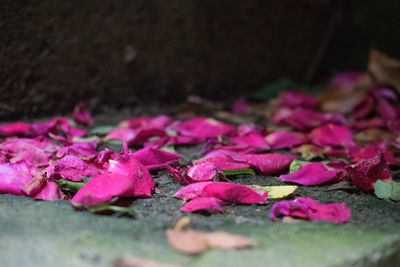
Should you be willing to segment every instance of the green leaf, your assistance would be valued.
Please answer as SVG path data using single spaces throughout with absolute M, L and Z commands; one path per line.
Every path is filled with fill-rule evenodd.
M 134 208 L 132 207 L 125 207 L 110 205 L 104 205 L 104 206 L 92 208 L 88 208 L 88 211 L 95 213 L 107 211 L 117 212 L 121 213 L 126 214 L 133 217 L 136 216 L 136 212 Z
M 230 176 L 242 174 L 246 174 L 255 175 L 255 173 L 252 169 L 246 168 L 247 169 L 233 170 L 225 170 L 223 171 L 226 176 Z
M 392 184 L 390 183 L 386 183 L 380 180 L 378 180 L 374 185 L 374 192 L 377 197 L 382 199 L 386 199 L 390 197 L 391 197 L 392 191 Z
M 392 189 L 390 199 L 394 200 L 395 201 L 400 201 L 400 183 L 396 182 L 395 181 L 392 185 Z
M 83 187 L 86 183 L 84 182 L 73 182 L 62 179 L 57 179 L 59 180 L 55 180 L 61 190 L 67 193 L 68 193 L 74 194 Z
M 92 129 L 91 129 L 90 133 L 93 135 L 103 136 L 107 134 L 116 127 L 114 126 L 102 125 L 104 126 L 98 126 Z
M 282 91 L 290 89 L 295 86 L 295 84 L 290 78 L 284 77 L 266 85 L 251 94 L 251 99 L 258 101 L 263 101 L 277 96 Z
M 164 146 L 160 149 L 162 150 L 173 153 L 176 153 L 176 151 L 174 147 L 175 146 L 166 145 L 168 146 Z
M 290 174 L 295 172 L 299 170 L 300 168 L 301 170 L 302 165 L 301 167 L 300 161 L 296 160 L 293 160 L 290 165 L 289 168 L 289 172 Z

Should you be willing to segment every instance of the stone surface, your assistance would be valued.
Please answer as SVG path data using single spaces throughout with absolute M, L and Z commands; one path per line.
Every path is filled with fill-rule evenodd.
M 169 263 L 178 263 L 190 266 L 383 266 L 399 266 L 400 258 L 400 212 L 399 203 L 377 199 L 375 196 L 338 190 L 326 192 L 324 187 L 307 188 L 302 186 L 294 196 L 310 196 L 322 203 L 339 202 L 344 201 L 351 210 L 353 217 L 352 221 L 345 225 L 334 225 L 327 223 L 316 223 L 306 222 L 295 224 L 286 224 L 269 221 L 269 213 L 274 201 L 265 206 L 232 206 L 224 207 L 226 214 L 207 216 L 196 214 L 189 214 L 192 229 L 208 231 L 222 230 L 255 238 L 260 241 L 260 245 L 252 249 L 233 251 L 210 251 L 198 257 L 190 257 L 176 253 L 169 248 L 166 241 L 165 230 L 173 227 L 177 220 L 185 215 L 179 211 L 182 202 L 171 197 L 180 186 L 167 175 L 162 174 L 154 178 L 161 192 L 150 199 L 135 200 L 133 204 L 139 214 L 136 219 L 131 218 L 96 215 L 86 212 L 74 211 L 67 201 L 44 202 L 8 195 L 0 195 L 0 256 L 3 266 L 110 266 L 114 258 L 126 254 Z M 282 183 L 273 177 L 265 177 L 242 175 L 233 181 L 243 184 L 275 185 Z

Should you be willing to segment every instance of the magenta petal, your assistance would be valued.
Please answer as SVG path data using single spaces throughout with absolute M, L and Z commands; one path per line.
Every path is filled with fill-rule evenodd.
M 148 170 L 154 170 L 158 169 L 165 168 L 166 165 L 170 165 L 176 163 L 181 157 L 181 155 L 169 152 L 153 147 L 146 147 L 134 153 L 133 156 L 144 165 L 145 165 Z
M 0 144 L 0 154 L 7 159 L 12 163 L 17 163 L 23 161 L 30 162 L 38 167 L 47 166 L 50 160 L 55 158 L 55 154 L 58 148 L 57 146 L 52 143 L 49 139 L 45 138 L 25 139 L 27 138 L 13 138 L 6 141 Z
M 97 144 L 97 142 L 80 142 L 78 143 L 74 143 L 70 145 L 60 148 L 57 153 L 57 157 L 61 158 L 67 155 L 71 155 L 76 156 L 82 158 L 91 158 L 96 156 L 97 154 L 96 150 Z
M 101 175 L 94 178 L 78 191 L 72 200 L 72 203 L 76 205 L 91 206 L 110 201 L 114 196 L 131 197 L 151 197 L 151 191 L 154 190 L 154 181 L 146 168 L 130 154 L 122 154 L 115 160 L 110 160 L 109 174 Z
M 203 197 L 203 191 L 204 187 L 214 182 L 200 182 L 198 183 L 194 183 L 186 186 L 181 189 L 176 193 L 175 192 L 174 197 L 185 200 L 189 200 L 194 199 L 201 197 Z
M 329 124 L 315 129 L 310 133 L 310 137 L 313 143 L 319 146 L 323 147 L 327 146 L 331 146 L 348 147 L 354 145 L 352 134 L 350 130 L 346 127 L 333 124 Z
M 291 126 L 295 129 L 301 131 L 306 131 L 325 124 L 331 123 L 341 125 L 346 125 L 347 121 L 343 115 L 338 113 L 319 113 L 313 110 L 302 108 L 297 108 L 293 109 L 282 107 L 273 115 L 272 120 L 277 124 L 287 124 Z
M 34 197 L 35 199 L 48 200 L 56 200 L 61 198 L 59 191 L 58 185 L 54 182 L 52 181 L 48 181 L 41 191 Z
M 266 140 L 270 145 L 272 149 L 274 149 L 293 148 L 293 147 L 308 143 L 308 141 L 307 137 L 303 134 L 299 133 L 282 131 L 278 131 L 270 134 L 266 137 Z
M 117 174 L 111 175 L 101 175 L 94 178 L 90 181 L 82 188 L 76 193 L 71 202 L 76 205 L 91 206 L 110 201 L 113 197 L 118 196 L 134 196 L 133 191 L 133 185 L 132 178 L 128 176 Z
M 130 129 L 113 129 L 107 134 L 106 139 L 119 140 L 123 141 L 127 143 L 128 143 L 136 137 L 137 133 L 137 131 Z
M 384 158 L 383 154 L 368 158 L 364 159 L 359 162 L 353 167 L 348 167 L 347 170 L 349 176 L 354 184 L 358 186 L 361 190 L 368 191 L 373 190 L 374 184 L 377 180 L 381 180 L 385 182 L 391 182 L 392 178 L 390 170 Z
M 359 80 L 366 76 L 366 74 L 362 72 L 357 72 L 353 71 L 355 72 L 346 72 L 338 74 L 332 78 L 330 82 L 330 86 L 335 87 L 337 87 L 345 89 L 353 88 Z
M 241 115 L 247 112 L 250 108 L 251 107 L 249 103 L 245 100 L 241 99 L 242 100 L 238 100 L 233 103 L 232 110 L 233 114 L 237 115 Z
M 291 174 L 286 175 L 282 175 L 278 178 L 286 182 L 293 182 L 298 184 L 310 186 L 311 185 L 319 185 L 327 182 L 333 180 L 336 176 L 336 171 L 328 169 L 324 164 L 320 163 L 311 163 L 304 166 L 297 171 Z
M 25 185 L 29 183 L 33 176 L 29 167 L 24 161 L 20 163 L 12 164 L 13 163 L 0 164 L 0 193 L 7 193 L 17 195 L 22 195 Z
M 267 194 L 261 195 L 255 192 L 248 187 L 243 185 L 236 184 L 224 182 L 202 182 L 188 185 L 177 192 L 174 196 L 181 199 L 188 200 L 195 199 L 201 197 L 212 197 L 221 200 L 223 205 L 227 205 L 235 203 L 238 204 L 267 204 Z
M 209 157 L 200 159 L 197 163 L 197 164 L 206 163 L 212 163 L 214 164 L 222 170 L 235 170 L 246 169 L 251 167 L 249 164 L 245 163 L 235 162 L 231 159 L 228 158 L 224 156 L 215 157 Z
M 211 197 L 200 197 L 184 204 L 181 209 L 181 212 L 189 212 L 204 211 L 204 210 L 208 211 L 212 211 L 218 213 L 223 213 L 222 209 L 221 208 L 221 202 L 219 199 Z
M 164 129 L 169 125 L 171 124 L 172 120 L 169 116 L 163 115 L 153 118 L 145 117 L 133 118 L 129 120 L 121 122 L 119 125 L 121 128 L 140 129 L 151 129 L 153 128 Z
M 95 177 L 101 174 L 101 171 L 93 166 L 88 164 L 76 156 L 69 155 L 65 157 L 57 161 L 57 162 L 54 166 L 54 174 L 58 175 L 61 178 L 67 180 L 76 182 L 80 182 L 84 177 Z
M 310 198 L 304 198 L 300 197 L 293 200 L 285 201 L 281 201 L 274 204 L 271 211 L 271 220 L 275 220 L 284 216 L 290 216 L 295 218 L 308 220 L 313 221 L 322 221 L 331 222 L 337 224 L 341 224 L 346 222 L 351 219 L 351 214 L 350 210 L 346 207 L 344 203 L 326 204 L 327 205 L 319 204 Z
M 275 174 L 280 172 L 288 168 L 290 164 L 296 157 L 292 155 L 274 154 L 248 154 L 244 155 L 239 155 L 232 157 L 235 161 L 247 163 L 256 168 L 263 174 L 267 175 L 271 174 Z
M 268 194 L 261 195 L 257 193 L 248 187 L 243 185 L 224 182 L 213 182 L 203 188 L 204 196 L 215 197 L 222 201 L 224 205 L 229 204 L 267 204 L 267 198 Z
M 74 107 L 73 114 L 73 119 L 74 117 L 75 122 L 79 123 L 83 125 L 89 126 L 93 124 L 94 123 L 94 119 L 93 118 L 89 112 L 84 104 L 85 103 L 79 103 Z
M 219 136 L 226 136 L 233 132 L 234 128 L 233 126 L 226 124 L 210 118 L 196 118 L 191 120 L 183 122 L 178 123 L 174 126 L 177 131 L 181 135 L 194 137 L 202 139 L 211 138 L 216 138 Z
M 258 134 L 254 133 L 250 133 L 245 135 L 241 136 L 232 137 L 231 139 L 232 143 L 239 146 L 248 147 L 253 147 L 258 148 L 262 150 L 266 150 L 270 149 L 270 146 L 267 141 L 264 137 Z
M 304 94 L 300 92 L 292 91 L 287 91 L 282 93 L 280 97 L 281 101 L 280 105 L 282 106 L 291 107 L 296 107 L 300 106 L 310 108 L 312 109 L 316 107 L 317 103 L 317 99 L 313 96 Z
M 206 162 L 204 163 L 200 163 L 196 165 L 191 167 L 187 170 L 186 175 L 189 181 L 192 182 L 201 182 L 212 181 L 216 178 L 220 179 L 224 179 L 226 177 L 225 176 L 222 170 L 214 164 L 210 162 Z
M 28 123 L 16 122 L 14 123 L 13 123 L 5 125 L 0 125 L 0 136 L 10 137 L 13 136 L 25 136 L 29 129 L 29 125 Z

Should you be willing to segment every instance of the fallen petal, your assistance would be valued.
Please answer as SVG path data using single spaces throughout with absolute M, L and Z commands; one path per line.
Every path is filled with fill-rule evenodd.
M 320 163 L 311 163 L 304 166 L 297 171 L 291 174 L 286 175 L 282 175 L 278 178 L 286 182 L 293 182 L 298 184 L 310 186 L 313 185 L 319 185 L 328 182 L 332 180 L 336 177 L 336 171 L 326 168 L 324 164 Z

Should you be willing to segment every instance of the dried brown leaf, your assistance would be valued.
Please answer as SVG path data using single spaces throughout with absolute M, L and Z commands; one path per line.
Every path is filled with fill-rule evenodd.
M 209 247 L 208 241 L 206 235 L 203 233 L 191 230 L 181 231 L 168 229 L 167 232 L 167 238 L 169 243 L 176 251 L 191 254 L 198 254 L 206 251 Z
M 251 247 L 257 245 L 257 241 L 255 239 L 249 238 L 243 236 L 230 234 L 222 231 L 216 231 L 218 232 L 214 232 L 208 233 L 206 234 L 209 245 L 211 248 L 215 248 L 225 250 L 239 249 L 244 248 Z
M 192 230 L 187 230 L 181 231 L 168 229 L 167 232 L 167 236 L 169 244 L 177 251 L 179 252 L 191 254 L 197 254 L 202 253 L 211 248 L 213 248 L 225 250 L 229 250 L 245 248 L 254 246 L 258 243 L 255 239 L 244 237 L 243 236 L 230 234 L 222 231 L 212 232 L 200 232 Z

